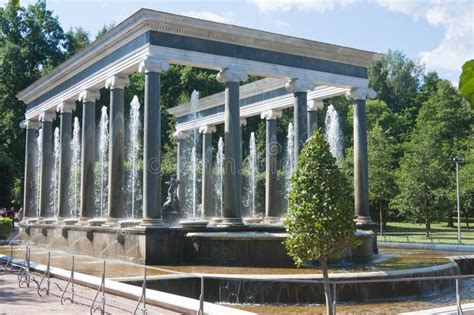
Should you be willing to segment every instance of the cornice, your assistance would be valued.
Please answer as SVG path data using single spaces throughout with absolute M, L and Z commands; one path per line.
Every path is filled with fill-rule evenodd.
M 141 9 L 84 49 L 61 64 L 48 74 L 33 83 L 25 89 L 17 94 L 18 99 L 28 103 L 34 99 L 40 94 L 47 92 L 61 83 L 77 74 L 95 61 L 105 56 L 112 51 L 136 38 L 145 32 L 154 30 L 168 33 L 188 36 L 272 51 L 327 60 L 366 67 L 374 62 L 381 59 L 382 55 L 377 53 L 324 43 L 231 25 L 203 20 L 145 9 Z

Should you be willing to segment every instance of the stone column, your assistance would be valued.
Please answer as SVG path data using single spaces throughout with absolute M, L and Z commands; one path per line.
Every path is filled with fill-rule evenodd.
M 295 145 L 295 160 L 296 162 L 304 144 L 308 137 L 307 112 L 307 91 L 314 89 L 315 85 L 312 81 L 304 79 L 293 79 L 285 85 L 288 91 L 294 94 L 294 133 L 295 137 L 294 141 Z
M 54 212 L 51 206 L 52 201 L 51 198 L 51 186 L 53 162 L 53 145 L 52 122 L 55 115 L 54 112 L 43 112 L 40 116 L 42 130 L 41 145 L 41 154 L 40 185 L 39 212 L 40 218 L 44 218 L 53 217 Z
M 313 99 L 313 100 L 308 101 L 307 110 L 307 117 L 308 133 L 308 137 L 312 136 L 313 131 L 317 130 L 319 128 L 318 123 L 319 115 L 319 111 L 323 109 L 324 105 L 322 100 Z
M 239 82 L 248 80 L 246 72 L 236 69 L 224 69 L 219 72 L 217 76 L 218 81 L 225 84 L 225 115 L 224 166 L 224 194 L 223 192 L 224 205 L 222 222 L 218 225 L 223 227 L 242 226 L 241 209 L 242 204 L 241 195 L 241 166 L 242 162 L 241 149 L 240 103 L 239 92 Z
M 118 218 L 122 218 L 126 216 L 124 209 L 124 88 L 129 85 L 129 80 L 128 76 L 123 76 L 115 75 L 106 80 L 105 87 L 110 89 L 110 109 L 109 132 L 109 156 L 108 185 L 108 218 L 109 224 L 115 223 Z
M 38 121 L 30 119 L 26 120 L 25 126 L 26 132 L 25 154 L 24 187 L 24 199 L 23 204 L 24 214 L 23 212 L 24 218 L 36 218 L 37 216 L 35 204 L 36 191 L 35 190 L 35 173 L 36 171 L 35 158 L 37 150 L 36 145 L 36 131 L 38 128 Z
M 161 175 L 160 171 L 161 139 L 160 95 L 160 80 L 161 72 L 165 71 L 169 68 L 169 64 L 165 61 L 155 56 L 149 55 L 139 64 L 139 71 L 145 73 L 145 92 L 144 115 L 144 140 L 143 144 L 144 152 L 143 166 L 144 164 L 143 183 L 143 216 L 141 226 L 159 226 L 163 225 L 161 214 Z
M 366 88 L 353 88 L 347 92 L 347 97 L 354 100 L 353 136 L 354 140 L 354 199 L 356 222 L 357 226 L 364 226 L 373 225 L 370 214 L 369 205 L 368 180 L 368 160 L 367 137 L 367 127 L 365 105 L 367 96 L 371 98 L 375 97 L 375 93 L 373 90 Z
M 278 168 L 278 155 L 280 148 L 277 139 L 277 123 L 276 119 L 282 117 L 282 112 L 275 110 L 269 110 L 261 113 L 261 118 L 266 120 L 266 161 L 265 159 L 266 173 L 265 198 L 265 223 L 274 223 L 279 221 L 277 210 L 278 199 L 277 192 L 278 180 L 277 176 Z
M 209 218 L 213 215 L 212 210 L 213 210 L 212 183 L 212 133 L 216 131 L 216 127 L 211 125 L 199 127 L 199 132 L 203 134 L 202 151 L 202 215 L 201 213 L 202 218 Z
M 85 221 L 96 216 L 95 199 L 95 177 L 94 173 L 96 154 L 96 128 L 95 105 L 95 101 L 99 99 L 100 95 L 99 90 L 89 89 L 79 93 L 79 101 L 83 102 L 82 133 L 81 170 L 80 220 Z
M 69 101 L 64 101 L 57 107 L 57 111 L 60 112 L 60 143 L 61 147 L 59 167 L 59 194 L 58 207 L 59 209 L 58 220 L 69 216 L 70 210 L 70 204 L 69 202 L 70 198 L 69 193 L 71 174 L 71 151 L 72 129 L 72 111 L 75 110 L 75 102 Z
M 186 189 L 185 184 L 185 154 L 186 142 L 189 137 L 189 133 L 184 131 L 176 131 L 173 135 L 177 142 L 177 179 L 179 183 L 177 195 L 179 202 L 179 206 L 181 210 L 185 208 L 185 193 Z

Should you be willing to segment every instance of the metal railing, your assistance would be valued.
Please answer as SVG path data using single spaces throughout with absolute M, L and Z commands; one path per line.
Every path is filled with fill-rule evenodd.
M 37 287 L 37 292 L 40 297 L 50 294 L 51 276 L 50 272 L 51 264 L 51 252 L 48 251 L 46 268 L 42 276 L 40 281 L 37 281 L 31 273 L 31 250 L 30 246 L 26 245 L 25 250 L 25 256 L 22 263 L 15 263 L 13 255 L 13 247 L 10 248 L 10 255 L 4 264 L 3 269 L 0 275 L 9 273 L 17 275 L 18 287 L 30 287 L 30 281 L 36 282 Z M 332 289 L 332 302 L 335 313 L 337 302 L 337 285 L 380 283 L 411 282 L 416 281 L 430 281 L 455 280 L 455 286 L 456 308 L 457 314 L 463 314 L 461 302 L 460 285 L 460 280 L 469 279 L 474 279 L 474 274 L 467 275 L 427 276 L 394 278 L 343 280 L 328 280 Z M 200 284 L 199 307 L 196 315 L 204 315 L 204 305 L 205 283 L 205 279 L 217 279 L 222 280 L 222 277 L 216 276 L 209 274 L 205 275 L 192 273 L 183 272 L 156 267 L 139 265 L 135 263 L 120 261 L 121 263 L 129 265 L 140 266 L 144 268 L 143 280 L 141 294 L 134 306 L 133 314 L 141 313 L 143 315 L 148 314 L 146 293 L 147 287 L 147 270 L 154 270 L 182 276 L 184 278 L 195 278 L 200 279 Z M 102 314 L 105 314 L 106 299 L 106 276 L 106 260 L 103 260 L 103 267 L 101 281 L 94 298 L 91 303 L 89 309 L 91 314 L 98 311 Z M 62 292 L 60 299 L 61 306 L 67 301 L 75 304 L 75 256 L 72 256 L 71 274 L 63 291 L 57 283 L 55 284 Z M 290 279 L 282 277 L 262 278 L 255 277 L 249 278 L 232 276 L 231 280 L 278 282 L 314 284 L 319 283 L 323 284 L 323 279 Z M 70 297 L 65 296 L 68 292 L 70 286 Z M 99 305 L 95 306 L 99 297 L 100 299 Z M 43 287 L 43 281 L 46 281 L 46 287 Z M 15 265 L 19 270 L 15 272 Z

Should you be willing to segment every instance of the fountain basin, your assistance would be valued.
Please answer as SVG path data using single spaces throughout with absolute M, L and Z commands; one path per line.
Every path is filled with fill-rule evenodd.
M 52 224 L 56 222 L 56 219 L 52 218 L 46 218 L 48 219 L 43 219 L 42 222 L 44 224 Z
M 31 218 L 26 220 L 27 224 L 33 224 L 38 222 L 38 219 L 36 218 Z

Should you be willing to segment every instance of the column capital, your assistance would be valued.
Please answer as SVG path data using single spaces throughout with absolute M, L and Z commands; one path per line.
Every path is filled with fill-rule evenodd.
M 346 98 L 350 100 L 350 99 L 357 100 L 364 100 L 368 98 L 372 99 L 376 97 L 376 93 L 373 89 L 366 87 L 354 87 L 347 91 L 346 94 Z
M 168 62 L 164 59 L 158 56 L 152 55 L 147 55 L 140 63 L 138 69 L 139 72 L 150 73 L 150 72 L 154 72 L 161 73 L 162 71 L 166 71 L 168 70 L 170 66 Z
M 23 122 L 25 122 L 24 125 L 26 129 L 38 129 L 39 125 L 39 120 L 35 119 L 35 120 L 32 119 L 28 119 Z
M 272 120 L 274 120 L 278 118 L 281 118 L 282 114 L 282 112 L 281 110 L 277 110 L 272 109 L 265 111 L 261 113 L 261 119 Z
M 62 113 L 71 113 L 76 107 L 76 105 L 74 101 L 64 101 L 57 105 L 56 111 Z
M 323 109 L 324 107 L 324 105 L 323 100 L 318 99 L 315 99 L 308 101 L 307 108 L 308 111 L 318 111 Z
M 42 122 L 51 122 L 55 117 L 55 112 L 44 111 L 46 112 L 42 112 L 39 116 L 39 120 Z
M 287 82 L 285 86 L 288 92 L 292 93 L 301 92 L 307 92 L 308 90 L 312 90 L 316 87 L 313 81 L 308 79 L 298 78 L 294 78 Z
M 216 132 L 216 127 L 213 125 L 208 125 L 204 126 L 201 126 L 199 129 L 199 133 L 206 134 L 211 134 L 215 132 Z
M 217 74 L 216 78 L 218 82 L 222 83 L 235 82 L 246 81 L 248 80 L 248 76 L 246 71 L 242 69 L 236 68 L 224 68 L 226 69 L 223 69 Z
M 247 124 L 247 119 L 245 117 L 241 117 L 240 120 L 240 125 L 242 126 L 246 126 Z
M 185 131 L 178 130 L 173 133 L 173 137 L 178 140 L 181 140 L 188 139 L 190 135 L 189 132 Z
M 110 89 L 124 89 L 124 88 L 129 86 L 130 81 L 128 75 L 113 75 L 105 81 L 105 88 Z
M 100 99 L 100 94 L 99 90 L 93 89 L 88 89 L 83 91 L 79 94 L 78 101 L 89 102 L 95 102 L 95 101 Z

